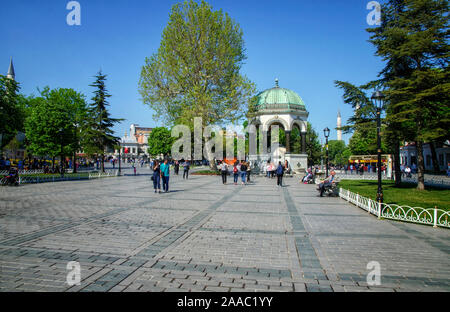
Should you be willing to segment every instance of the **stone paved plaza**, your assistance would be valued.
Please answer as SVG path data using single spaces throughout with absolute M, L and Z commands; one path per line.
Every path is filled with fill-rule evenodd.
M 338 198 L 319 198 L 314 186 L 299 184 L 295 178 L 285 178 L 286 187 L 278 188 L 275 181 L 257 177 L 253 183 L 245 186 L 229 184 L 222 187 L 220 177 L 192 176 L 185 182 L 181 176 L 171 176 L 171 192 L 167 194 L 153 193 L 149 174 L 86 181 L 50 183 L 0 188 L 0 287 L 2 291 L 290 291 L 450 291 L 450 231 L 425 226 L 380 220 Z M 69 286 L 66 281 L 68 261 L 78 261 L 81 266 L 81 285 Z M 377 260 L 381 266 L 381 286 L 367 285 L 367 263 Z

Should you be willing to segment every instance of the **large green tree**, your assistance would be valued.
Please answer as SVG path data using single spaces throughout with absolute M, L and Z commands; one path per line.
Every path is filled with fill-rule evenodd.
M 157 156 L 161 155 L 167 156 L 171 153 L 171 149 L 172 145 L 175 140 L 171 135 L 171 131 L 164 127 L 153 128 L 148 138 L 148 153 L 153 156 Z
M 19 84 L 15 81 L 4 76 L 0 75 L 0 137 L 1 135 L 0 144 L 0 156 L 5 146 L 16 136 L 17 132 L 23 130 L 23 124 L 25 116 L 25 110 L 23 97 L 18 94 Z
M 227 14 L 221 11 L 214 11 L 210 5 L 204 1 L 200 3 L 191 0 L 173 5 L 169 18 L 169 22 L 163 31 L 159 49 L 156 53 L 146 59 L 142 69 L 139 84 L 139 89 L 143 102 L 151 107 L 155 112 L 155 118 L 162 119 L 169 125 L 182 124 L 186 125 L 193 129 L 193 117 L 202 117 L 203 126 L 239 121 L 245 115 L 248 102 L 251 96 L 255 91 L 254 85 L 244 76 L 240 72 L 243 63 L 246 58 L 242 31 L 239 25 Z
M 72 89 L 67 89 L 63 88 L 53 89 L 46 87 L 40 93 L 41 96 L 29 99 L 28 115 L 25 121 L 25 132 L 27 144 L 27 150 L 35 155 L 56 157 L 57 156 L 71 155 L 79 149 L 79 144 L 78 127 L 85 120 L 87 108 L 84 95 Z
M 328 151 L 329 158 L 329 162 L 334 164 L 337 165 L 341 165 L 342 163 L 342 155 L 346 149 L 345 142 L 341 140 L 329 140 L 328 143 L 329 150 Z M 324 150 L 324 154 L 326 152 L 325 148 Z
M 106 148 L 111 148 L 117 145 L 119 141 L 118 137 L 114 136 L 113 125 L 120 122 L 124 119 L 111 118 L 108 109 L 109 103 L 107 98 L 111 97 L 106 88 L 105 83 L 107 75 L 106 77 L 100 70 L 95 77 L 97 79 L 90 86 L 95 88 L 94 95 L 92 98 L 92 103 L 89 104 L 88 115 L 87 121 L 83 129 L 83 142 L 82 144 L 85 152 L 90 155 L 101 156 L 101 169 L 104 173 L 104 156 Z
M 394 135 L 400 133 L 407 139 L 416 142 L 418 161 L 418 189 L 424 190 L 424 171 L 423 144 L 444 137 L 449 137 L 450 121 L 450 110 L 448 105 L 450 98 L 450 73 L 448 67 L 450 52 L 448 43 L 449 35 L 449 2 L 445 0 L 391 0 L 382 5 L 382 23 L 380 27 L 373 28 L 368 30 L 372 35 L 370 40 L 376 47 L 376 54 L 382 58 L 386 65 L 381 73 L 386 90 L 388 107 L 387 112 L 387 119 L 396 127 L 390 127 Z
M 309 122 L 307 124 L 306 145 L 306 149 L 308 157 L 308 166 L 312 166 L 320 163 L 322 153 L 321 150 L 321 145 L 319 141 L 319 137 L 317 133 L 313 128 Z

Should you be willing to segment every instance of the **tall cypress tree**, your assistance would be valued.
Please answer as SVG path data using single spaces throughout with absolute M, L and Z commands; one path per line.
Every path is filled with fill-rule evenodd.
M 107 99 L 112 96 L 108 92 L 105 85 L 106 77 L 100 70 L 95 77 L 96 81 L 89 86 L 96 88 L 94 95 L 91 100 L 93 101 L 89 106 L 88 113 L 89 117 L 86 126 L 84 137 L 84 149 L 87 154 L 92 155 L 100 156 L 102 161 L 102 170 L 104 173 L 104 159 L 105 149 L 117 145 L 119 141 L 119 138 L 114 136 L 112 128 L 115 124 L 120 122 L 125 119 L 111 118 L 108 109 L 109 103 Z

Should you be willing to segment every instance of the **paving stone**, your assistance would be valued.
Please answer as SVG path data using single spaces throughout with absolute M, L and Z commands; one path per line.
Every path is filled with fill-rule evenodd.
M 171 176 L 171 192 L 167 194 L 153 194 L 148 176 L 126 176 L 120 178 L 25 185 L 17 189 L 0 190 L 0 290 L 47 291 L 236 291 L 450 291 L 450 230 L 377 219 L 358 208 L 338 198 L 316 198 L 315 186 L 298 184 L 288 178 L 286 187 L 277 188 L 273 180 L 254 176 L 254 183 L 244 186 L 222 185 L 217 177 L 194 176 L 187 181 L 178 176 Z M 69 286 L 66 282 L 68 261 L 78 261 L 81 266 L 81 285 Z M 367 263 L 377 260 L 381 266 L 381 286 L 367 285 Z M 15 225 L 23 219 L 18 232 Z M 150 173 L 144 168 L 137 168 L 143 173 Z

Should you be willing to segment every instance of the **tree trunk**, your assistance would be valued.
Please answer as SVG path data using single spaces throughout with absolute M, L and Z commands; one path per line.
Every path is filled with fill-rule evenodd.
M 397 186 L 397 187 L 401 185 L 401 181 L 402 175 L 401 168 L 400 149 L 400 144 L 398 140 L 395 140 L 394 145 L 394 149 L 393 153 L 394 159 L 394 164 L 395 182 L 395 186 Z
M 418 180 L 417 189 L 420 190 L 425 190 L 424 177 L 424 170 L 425 172 L 423 153 L 423 142 L 421 141 L 417 141 L 416 143 L 417 157 L 418 162 L 417 166 L 418 170 Z
M 73 157 L 73 164 L 72 162 L 73 166 L 73 173 L 77 173 L 76 162 L 76 152 L 74 152 Z
M 430 146 L 431 154 L 432 158 L 433 170 L 435 174 L 439 174 L 440 172 L 439 164 L 438 162 L 436 150 L 436 146 L 435 142 L 429 142 Z
M 102 159 L 101 169 L 104 174 L 105 171 L 105 167 L 104 160 L 105 158 L 103 154 L 101 155 Z

